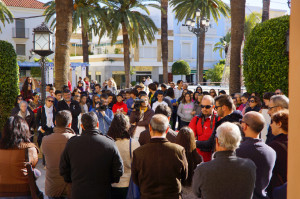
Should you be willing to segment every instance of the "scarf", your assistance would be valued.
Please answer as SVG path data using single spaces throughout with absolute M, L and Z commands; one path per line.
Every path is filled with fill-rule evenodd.
M 50 128 L 53 128 L 54 127 L 53 120 L 53 107 L 52 105 L 49 109 L 46 105 L 44 105 L 46 116 L 47 121 L 46 125 Z

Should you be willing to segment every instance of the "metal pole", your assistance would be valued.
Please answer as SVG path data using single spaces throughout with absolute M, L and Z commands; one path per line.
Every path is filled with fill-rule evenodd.
M 196 34 L 197 40 L 197 56 L 196 71 L 196 85 L 200 84 L 199 83 L 199 44 L 200 40 L 199 42 L 200 38 L 199 39 L 200 35 L 198 30 L 200 29 L 199 21 L 199 18 L 197 16 L 197 30 L 195 34 Z
M 43 56 L 41 56 L 41 62 L 40 60 L 41 70 L 41 83 L 42 81 L 41 93 L 42 103 L 45 103 L 46 95 L 46 80 L 45 82 L 46 78 L 45 80 L 46 75 L 45 64 L 45 57 Z

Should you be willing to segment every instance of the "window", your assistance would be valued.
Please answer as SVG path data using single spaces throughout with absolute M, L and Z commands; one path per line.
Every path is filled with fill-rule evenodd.
M 148 47 L 144 46 L 140 48 L 140 58 L 156 58 L 157 54 L 156 49 L 156 47 L 150 47 L 150 46 Z
M 17 55 L 21 55 L 25 56 L 26 54 L 26 48 L 25 44 L 16 44 L 16 51 Z
M 190 59 L 192 58 L 192 54 L 191 50 L 192 52 L 191 43 L 189 42 L 182 42 L 181 47 L 181 58 L 184 59 Z
M 15 34 L 16 32 L 16 38 L 25 38 L 25 20 L 23 19 L 16 19 L 15 22 L 16 28 L 15 32 L 16 30 Z

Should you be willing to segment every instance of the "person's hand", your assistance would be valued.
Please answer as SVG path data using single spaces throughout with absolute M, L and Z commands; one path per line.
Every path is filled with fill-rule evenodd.
M 33 102 L 33 100 L 31 99 L 29 99 L 29 102 Z
M 44 131 L 41 127 L 40 131 L 43 133 L 45 133 L 45 129 Z
M 100 112 L 104 117 L 105 115 L 105 111 L 100 111 Z
M 194 115 L 195 115 L 196 111 L 192 111 L 191 114 Z

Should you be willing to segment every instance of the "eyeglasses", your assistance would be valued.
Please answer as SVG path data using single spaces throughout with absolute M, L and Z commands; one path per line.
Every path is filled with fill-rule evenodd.
M 221 106 L 215 106 L 215 109 L 216 111 L 219 107 L 223 107 Z
M 240 121 L 239 120 L 240 124 L 244 123 L 249 126 L 245 121 L 241 120 Z
M 269 107 L 268 110 L 270 110 L 276 107 L 279 107 L 277 106 L 272 106 L 274 107 Z
M 251 100 L 248 102 L 255 103 L 255 100 Z
M 203 108 L 209 109 L 213 106 L 211 105 L 201 105 L 201 108 Z
M 49 102 L 54 103 L 54 101 L 50 100 L 46 100 Z
M 276 95 L 280 95 L 282 93 L 277 92 L 279 93 L 275 93 Z

